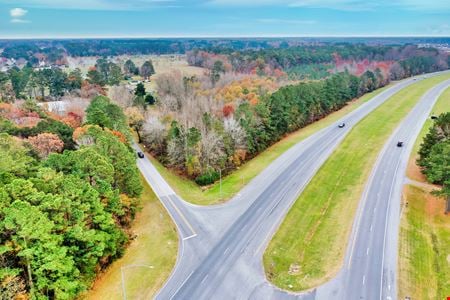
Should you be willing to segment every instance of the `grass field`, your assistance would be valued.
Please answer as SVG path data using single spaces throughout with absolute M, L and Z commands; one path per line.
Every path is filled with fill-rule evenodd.
M 250 181 L 269 165 L 272 161 L 282 154 L 292 146 L 316 132 L 334 122 L 384 90 L 389 87 L 385 87 L 374 92 L 365 95 L 357 100 L 353 101 L 340 110 L 329 115 L 323 119 L 316 122 L 289 135 L 267 149 L 251 160 L 247 162 L 237 170 L 222 179 L 222 193 L 220 193 L 220 186 L 218 182 L 211 186 L 207 190 L 203 190 L 191 180 L 179 176 L 159 163 L 156 159 L 151 158 L 152 162 L 161 174 L 178 194 L 184 199 L 192 203 L 202 205 L 208 205 L 223 202 L 235 195 L 242 187 Z
M 445 199 L 434 197 L 429 193 L 433 188 L 427 189 L 411 186 L 407 186 L 404 191 L 404 198 L 409 204 L 404 209 L 401 220 L 399 256 L 399 300 L 408 295 L 412 299 L 443 299 L 450 295 L 450 216 L 444 214 L 445 208 Z M 416 142 L 410 159 L 407 176 L 417 181 L 426 181 L 415 162 L 417 157 L 417 152 L 424 136 L 432 125 L 432 121 L 428 120 L 422 129 L 421 133 Z M 446 111 L 450 111 L 450 87 L 441 96 L 433 109 L 433 113 L 437 115 Z
M 408 205 L 403 214 L 400 232 L 399 263 L 399 299 L 403 299 L 406 295 L 414 299 L 428 300 L 436 299 L 446 299 L 450 294 L 450 216 L 444 214 L 445 208 L 445 200 L 441 198 L 433 197 L 429 192 L 414 186 L 407 186 L 404 192 Z
M 266 274 L 269 280 L 279 287 L 290 290 L 304 290 L 318 285 L 331 278 L 341 267 L 356 209 L 366 182 L 378 154 L 386 140 L 398 124 L 425 92 L 439 82 L 450 77 L 447 73 L 446 75 L 427 79 L 417 83 L 399 92 L 354 127 L 342 143 L 321 168 L 291 209 L 267 249 L 264 256 L 264 263 Z M 296 266 L 296 272 L 290 272 L 293 266 Z
M 132 228 L 133 233 L 137 236 L 130 244 L 127 248 L 124 256 L 120 259 L 114 262 L 104 273 L 99 276 L 92 289 L 87 293 L 85 298 L 94 300 L 101 299 L 123 299 L 123 293 L 121 277 L 121 267 L 124 267 L 123 272 L 127 299 L 151 299 L 161 287 L 170 274 L 175 264 L 177 255 L 178 244 L 178 240 L 175 226 L 158 199 L 149 186 L 144 182 L 144 190 L 141 200 L 142 209 L 137 215 Z

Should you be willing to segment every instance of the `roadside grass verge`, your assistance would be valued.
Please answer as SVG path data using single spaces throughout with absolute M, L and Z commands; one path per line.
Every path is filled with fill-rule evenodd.
M 450 216 L 445 216 L 445 199 L 434 197 L 429 192 L 435 188 L 431 184 L 428 190 L 418 187 L 409 185 L 404 188 L 403 200 L 408 202 L 408 206 L 404 208 L 401 220 L 399 243 L 399 261 L 398 265 L 399 275 L 398 285 L 399 289 L 399 300 L 407 296 L 413 299 L 444 299 L 449 296 L 450 286 Z M 420 172 L 420 168 L 416 165 L 417 153 L 424 137 L 432 125 L 432 120 L 428 119 L 415 143 L 409 162 L 407 176 L 413 180 L 426 182 L 425 178 Z M 433 109 L 432 113 L 437 115 L 450 110 L 450 87 L 440 97 Z
M 429 192 L 415 186 L 407 185 L 404 190 L 404 196 L 408 202 L 408 207 L 404 208 L 401 224 L 399 243 L 399 299 L 404 299 L 405 295 L 412 299 L 445 299 L 449 296 L 450 286 L 450 216 L 444 214 L 445 208 L 445 199 L 434 197 Z
M 397 93 L 355 126 L 342 143 L 319 170 L 302 194 L 293 205 L 265 252 L 263 261 L 267 278 L 276 285 L 284 289 L 297 291 L 311 288 L 325 282 L 335 275 L 342 265 L 344 256 L 357 207 L 367 180 L 380 150 L 391 133 L 427 90 L 445 79 L 450 78 L 449 73 L 437 77 L 425 79 Z
M 220 193 L 220 186 L 218 181 L 203 191 L 196 183 L 189 179 L 182 177 L 165 167 L 154 158 L 149 156 L 150 159 L 160 173 L 176 192 L 179 195 L 185 200 L 195 204 L 204 205 L 216 204 L 227 200 L 231 198 L 245 185 L 249 182 L 270 164 L 274 160 L 290 148 L 299 142 L 318 131 L 328 126 L 350 112 L 380 93 L 392 85 L 388 85 L 371 93 L 365 95 L 358 99 L 353 101 L 338 111 L 334 112 L 326 117 L 303 128 L 290 134 L 261 153 L 228 175 L 222 178 L 222 193 Z
M 92 289 L 86 293 L 84 298 L 93 300 L 100 299 L 123 299 L 123 293 L 121 277 L 121 267 L 124 267 L 123 272 L 127 299 L 151 299 L 162 286 L 171 273 L 176 261 L 178 246 L 178 240 L 175 226 L 164 208 L 142 176 L 141 178 L 144 185 L 144 189 L 141 199 L 141 204 L 142 210 L 138 212 L 132 226 L 132 232 L 137 236 L 129 245 L 126 249 L 123 257 L 116 261 L 101 274 L 94 284 Z

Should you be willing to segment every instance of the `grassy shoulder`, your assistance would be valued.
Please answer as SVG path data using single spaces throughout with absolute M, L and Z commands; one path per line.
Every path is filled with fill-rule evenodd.
M 321 168 L 290 210 L 265 252 L 263 261 L 267 277 L 276 285 L 282 288 L 295 291 L 308 289 L 326 281 L 336 274 L 342 264 L 354 217 L 363 189 L 379 152 L 394 129 L 426 91 L 438 83 L 450 77 L 449 74 L 427 79 L 417 83 L 397 93 L 358 124 L 352 130 L 342 143 Z
M 399 282 L 399 300 L 408 295 L 412 299 L 444 299 L 450 290 L 450 255 L 448 249 L 450 249 L 450 216 L 444 214 L 445 208 L 445 200 L 431 195 L 432 185 L 429 189 L 413 186 L 405 187 L 403 200 L 409 203 L 404 209 L 402 215 L 399 242 Z M 407 176 L 415 181 L 426 182 L 425 178 L 416 164 L 417 153 L 424 137 L 432 125 L 432 121 L 428 119 L 415 143 L 408 167 Z M 440 97 L 433 109 L 433 114 L 437 115 L 449 110 L 450 87 Z
M 404 197 L 409 204 L 404 210 L 401 223 L 399 243 L 399 299 L 404 299 L 405 295 L 413 299 L 444 299 L 449 296 L 450 286 L 450 256 L 449 252 L 450 246 L 450 216 L 444 214 L 445 208 L 445 200 L 431 195 L 429 191 L 413 186 L 406 186 L 404 192 Z
M 390 85 L 370 93 L 350 103 L 341 109 L 316 122 L 297 131 L 287 136 L 264 151 L 254 158 L 243 165 L 237 170 L 222 178 L 222 192 L 220 192 L 220 186 L 218 181 L 206 189 L 202 189 L 193 181 L 180 176 L 171 170 L 166 168 L 154 158 L 150 158 L 152 162 L 160 173 L 177 193 L 184 199 L 192 203 L 202 205 L 208 205 L 223 202 L 231 198 L 244 186 L 268 166 L 271 162 L 297 143 L 323 128 L 328 126 L 350 112 L 380 93 L 389 87 Z
M 127 248 L 123 257 L 113 263 L 95 282 L 92 289 L 87 293 L 85 298 L 90 299 L 123 299 L 123 293 L 121 275 L 121 269 L 123 266 L 123 276 L 127 299 L 147 299 L 152 298 L 161 287 L 169 276 L 175 264 L 177 255 L 178 244 L 178 240 L 175 226 L 162 205 L 146 182 L 142 178 L 144 189 L 141 199 L 142 210 L 137 215 L 132 226 L 132 232 L 137 236 Z

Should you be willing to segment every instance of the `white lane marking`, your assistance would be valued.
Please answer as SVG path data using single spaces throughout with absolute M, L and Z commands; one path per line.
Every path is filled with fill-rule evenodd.
M 223 254 L 226 254 L 229 250 L 230 248 L 229 247 L 227 248 L 226 249 Z
M 389 198 L 388 204 L 386 208 L 385 220 L 385 224 L 383 242 L 382 254 L 381 261 L 380 292 L 380 300 L 381 300 L 383 292 L 383 284 L 384 266 L 385 252 L 387 231 L 388 219 L 389 216 L 390 206 L 391 201 L 395 183 L 396 183 L 397 175 L 401 160 L 399 159 L 395 168 L 392 179 L 390 187 L 389 195 L 388 200 Z
M 371 224 L 370 228 L 370 232 L 372 232 L 373 226 L 373 224 Z
M 171 299 L 175 298 L 174 297 L 183 286 L 192 275 L 194 271 L 193 270 L 181 284 L 178 288 L 170 298 Z
M 208 277 L 208 274 L 202 279 L 201 284 L 203 284 L 205 282 Z
M 369 253 L 369 246 L 366 251 L 366 255 L 370 254 Z
M 392 289 L 391 288 L 390 284 L 389 286 L 388 284 L 388 290 Z
M 193 238 L 197 236 L 197 234 L 192 234 L 194 235 L 191 235 L 182 239 L 184 241 L 188 240 L 189 239 Z
M 365 274 L 363 277 L 362 283 L 364 286 L 365 282 Z

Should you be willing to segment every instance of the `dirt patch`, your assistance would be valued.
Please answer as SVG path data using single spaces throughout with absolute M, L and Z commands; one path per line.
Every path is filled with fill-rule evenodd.
M 426 178 L 425 177 L 421 172 L 420 168 L 416 163 L 416 161 L 418 157 L 418 155 L 413 155 L 415 156 L 412 156 L 408 163 L 407 170 L 407 176 L 413 180 L 415 180 L 421 182 L 426 182 Z
M 290 275 L 296 275 L 300 273 L 300 265 L 294 263 L 290 265 L 288 273 Z
M 433 218 L 438 215 L 442 215 L 445 211 L 445 201 L 441 198 L 436 197 L 429 193 L 427 193 L 426 196 L 426 213 L 428 217 Z

